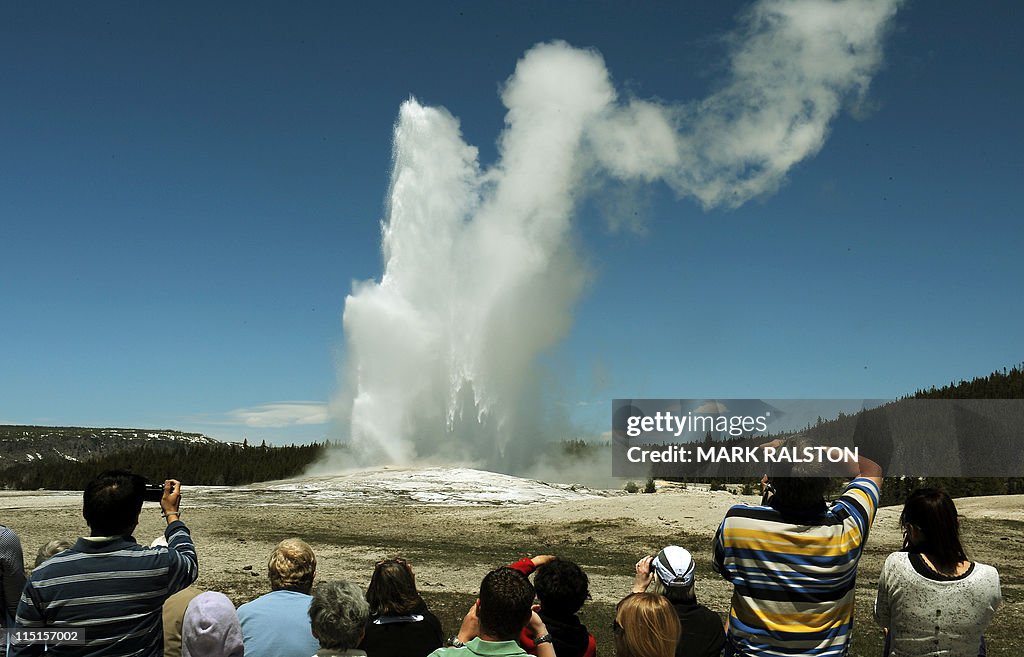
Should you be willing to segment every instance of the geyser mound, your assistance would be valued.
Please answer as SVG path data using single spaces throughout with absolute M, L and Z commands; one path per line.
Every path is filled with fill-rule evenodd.
M 257 502 L 261 505 L 294 506 L 315 508 L 340 505 L 375 505 L 411 504 L 449 506 L 476 506 L 562 502 L 600 497 L 608 494 L 572 485 L 550 483 L 462 467 L 429 467 L 425 468 L 386 467 L 356 470 L 337 474 L 307 476 L 293 479 L 234 487 L 190 487 L 189 504 L 198 507 L 244 507 Z

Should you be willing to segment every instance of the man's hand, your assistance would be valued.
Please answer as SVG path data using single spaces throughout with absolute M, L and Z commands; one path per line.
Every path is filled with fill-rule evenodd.
M 645 592 L 648 587 L 653 582 L 654 574 L 651 569 L 651 565 L 654 557 L 649 555 L 639 560 L 636 564 L 635 571 L 635 577 L 632 592 L 637 593 Z
M 528 632 L 532 638 L 536 638 L 548 633 L 548 631 L 543 621 L 539 615 L 540 605 L 532 605 L 531 617 L 527 625 Z
M 480 632 L 480 626 L 476 611 L 480 600 L 477 600 L 471 607 L 463 619 L 460 629 L 457 636 L 458 640 L 463 643 L 467 643 L 478 636 Z
M 535 641 L 549 633 L 543 621 L 539 615 L 540 605 L 533 605 L 532 610 L 531 617 L 527 625 L 527 631 Z M 553 644 L 548 636 L 549 640 L 536 645 L 536 655 L 539 657 L 555 657 L 555 652 Z
M 181 486 L 179 481 L 171 479 L 164 482 L 163 494 L 160 503 L 163 514 L 169 524 L 171 522 L 180 518 L 179 510 L 181 497 Z
M 552 561 L 558 558 L 554 555 L 539 555 L 530 559 L 535 568 L 539 567 Z

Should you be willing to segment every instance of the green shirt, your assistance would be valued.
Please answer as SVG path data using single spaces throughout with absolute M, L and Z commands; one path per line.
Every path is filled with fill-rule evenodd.
M 522 656 L 527 654 L 516 641 L 486 641 L 477 637 L 466 643 L 465 647 L 458 648 L 454 647 L 443 647 L 435 650 L 427 657 L 468 657 L 475 655 L 486 657 L 515 657 Z

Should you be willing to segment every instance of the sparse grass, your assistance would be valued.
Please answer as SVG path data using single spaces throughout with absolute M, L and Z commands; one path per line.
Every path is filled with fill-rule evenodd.
M 601 655 L 613 656 L 611 626 L 616 601 L 629 592 L 635 559 L 674 542 L 688 548 L 697 559 L 697 595 L 701 602 L 722 615 L 728 612 L 731 587 L 710 569 L 710 535 L 682 531 L 677 524 L 641 522 L 634 518 L 595 519 L 578 517 L 560 522 L 539 522 L 532 514 L 475 509 L 464 512 L 407 507 L 314 509 L 256 507 L 230 510 L 191 509 L 187 518 L 200 552 L 201 588 L 224 591 L 237 605 L 267 592 L 266 559 L 273 545 L 285 537 L 300 536 L 312 545 L 320 557 L 318 579 L 347 578 L 365 587 L 375 558 L 403 555 L 413 562 L 425 601 L 441 620 L 446 634 L 454 633 L 474 598 L 480 577 L 491 568 L 510 563 L 523 556 L 550 552 L 578 562 L 590 576 L 594 599 L 585 604 L 579 616 L 597 638 Z M 1000 571 L 1004 602 L 987 634 L 990 657 L 1011 657 L 1024 653 L 1024 563 L 1018 558 L 1024 546 L 1024 522 L 970 518 L 963 525 L 964 539 L 972 558 L 991 564 Z M 881 653 L 882 635 L 871 616 L 877 576 L 896 539 L 879 533 L 870 538 L 858 572 L 853 657 L 876 657 Z M 20 533 L 27 551 L 56 536 L 73 535 L 81 525 L 80 512 L 74 509 L 54 509 L 45 514 L 30 510 L 7 510 L 3 521 Z M 159 514 L 148 514 L 136 535 L 141 541 L 161 532 Z M 658 507 L 652 503 L 651 518 L 658 519 Z

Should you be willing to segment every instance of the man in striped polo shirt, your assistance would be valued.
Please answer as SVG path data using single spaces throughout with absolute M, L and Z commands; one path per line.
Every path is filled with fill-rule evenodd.
M 736 505 L 728 511 L 714 539 L 713 569 L 734 585 L 725 655 L 841 657 L 848 654 L 853 625 L 856 568 L 878 505 L 883 470 L 874 462 L 860 455 L 859 461 L 847 464 L 852 479 L 838 499 L 828 506 L 824 498 L 829 479 L 795 464 L 785 477 L 773 476 L 774 495 L 762 506 Z M 765 445 L 777 448 L 783 443 L 777 440 Z
M 162 653 L 162 604 L 169 596 L 191 584 L 198 575 L 197 555 L 188 529 L 180 520 L 180 483 L 175 480 L 165 481 L 160 503 L 166 526 L 167 547 L 150 548 L 139 545 L 132 536 L 140 517 L 146 481 L 141 477 L 121 471 L 110 471 L 102 474 L 87 485 L 84 494 L 83 514 L 92 536 L 80 538 L 74 546 L 52 557 L 34 570 L 21 597 L 17 612 L 16 625 L 20 630 L 80 630 L 84 635 L 85 645 L 69 645 L 60 640 L 46 646 L 46 657 L 73 655 L 77 657 L 160 657 Z M 13 653 L 16 657 L 42 655 L 45 647 L 37 642 L 15 646 Z

